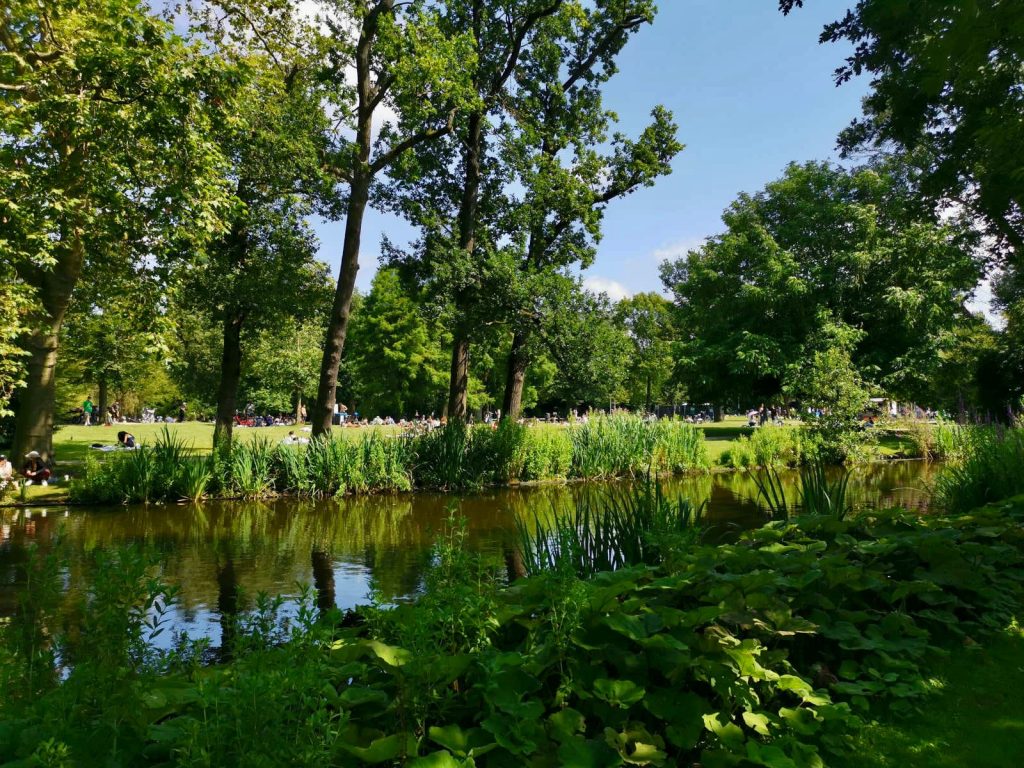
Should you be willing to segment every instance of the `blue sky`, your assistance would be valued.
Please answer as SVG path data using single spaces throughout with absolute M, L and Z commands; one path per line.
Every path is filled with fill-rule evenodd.
M 672 175 L 608 207 L 597 259 L 585 275 L 591 287 L 608 291 L 615 299 L 625 293 L 661 289 L 657 265 L 666 258 L 679 255 L 721 229 L 721 212 L 741 191 L 756 191 L 781 174 L 788 162 L 835 158 L 835 136 L 858 113 L 867 82 L 854 82 L 837 88 L 830 77 L 845 55 L 843 46 L 817 44 L 822 25 L 843 16 L 850 0 L 814 0 L 786 18 L 778 12 L 776 0 L 661 0 L 657 21 L 634 37 L 620 58 L 620 72 L 606 88 L 606 106 L 620 115 L 620 129 L 633 136 L 643 130 L 652 107 L 660 102 L 673 111 L 686 149 L 676 158 Z M 358 285 L 365 292 L 376 270 L 382 234 L 404 243 L 416 233 L 400 219 L 372 212 L 364 225 Z M 317 222 L 322 257 L 337 272 L 343 232 L 342 222 Z

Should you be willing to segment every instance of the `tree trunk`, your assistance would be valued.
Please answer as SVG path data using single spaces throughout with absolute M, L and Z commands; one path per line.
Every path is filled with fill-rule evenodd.
M 356 278 L 359 266 L 358 262 L 362 223 L 369 196 L 370 177 L 361 177 L 352 182 L 346 220 L 346 226 L 340 272 L 325 342 L 316 401 L 311 414 L 313 436 L 328 434 L 331 428 L 335 402 L 339 367 L 344 348 Z
M 453 342 L 449 398 L 447 411 L 449 422 L 466 421 L 468 409 L 469 342 L 460 334 Z
M 475 249 L 475 238 L 481 179 L 481 156 L 483 148 L 483 113 L 475 112 L 469 118 L 464 154 L 465 164 L 463 191 L 458 218 L 460 248 L 471 257 Z M 467 416 L 469 349 L 468 334 L 461 328 L 454 331 L 453 352 L 450 382 L 448 415 L 449 421 L 465 421 Z
M 13 455 L 13 463 L 17 464 L 25 454 L 32 450 L 39 451 L 44 461 L 54 461 L 52 442 L 55 398 L 54 373 L 57 357 L 58 341 L 56 333 L 37 332 L 26 335 L 23 347 L 28 353 L 26 376 L 27 386 L 18 392 Z
M 652 386 L 651 377 L 649 374 L 646 378 L 646 384 L 645 407 L 647 413 L 651 413 L 651 394 Z
M 68 247 L 58 250 L 56 263 L 48 270 L 38 268 L 29 270 L 21 277 L 36 290 L 43 310 L 34 330 L 24 335 L 22 345 L 28 354 L 25 386 L 18 394 L 18 410 L 15 418 L 14 455 L 17 460 L 33 449 L 38 451 L 44 461 L 51 462 L 55 459 L 52 446 L 55 400 L 55 386 L 54 373 L 57 360 L 60 330 L 84 261 L 84 247 L 79 230 L 72 233 L 62 233 L 68 240 Z
M 98 406 L 97 411 L 93 414 L 96 418 L 94 424 L 99 425 L 106 424 L 106 416 L 108 408 L 108 386 L 105 376 L 100 378 L 98 385 Z
M 237 408 L 237 395 L 241 372 L 242 357 L 241 336 L 244 318 L 241 314 L 231 313 L 224 319 L 223 332 L 221 372 L 218 391 L 214 441 L 214 446 L 230 445 L 232 437 L 234 418 Z
M 525 381 L 525 375 L 529 362 L 526 348 L 527 344 L 527 335 L 525 331 L 516 331 L 513 336 L 513 340 L 508 359 L 506 383 L 502 409 L 502 417 L 515 422 L 519 418 L 522 407 L 522 398 Z
M 296 393 L 295 418 L 295 424 L 301 427 L 303 423 L 301 416 L 301 412 L 303 403 L 302 391 L 297 390 Z

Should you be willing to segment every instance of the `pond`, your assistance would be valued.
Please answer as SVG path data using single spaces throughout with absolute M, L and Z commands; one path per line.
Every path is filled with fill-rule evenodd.
M 169 615 L 169 628 L 219 643 L 221 617 L 251 607 L 258 593 L 294 597 L 302 584 L 315 586 L 318 605 L 349 608 L 367 601 L 372 586 L 384 600 L 398 600 L 417 592 L 433 539 L 452 511 L 468 520 L 468 544 L 514 572 L 515 521 L 571 507 L 582 497 L 628 492 L 629 482 L 552 485 L 497 489 L 459 497 L 427 493 L 320 500 L 283 499 L 266 502 L 222 502 L 200 505 L 165 505 L 107 508 L 40 508 L 0 511 L 0 618 L 13 612 L 29 544 L 51 549 L 60 535 L 69 562 L 64 578 L 69 601 L 88 587 L 94 567 L 91 552 L 133 544 L 150 547 L 159 554 L 163 580 L 181 589 Z M 663 480 L 664 493 L 705 505 L 705 520 L 711 537 L 722 538 L 765 522 L 755 483 L 744 473 L 717 473 Z M 847 495 L 857 507 L 902 506 L 923 511 L 927 505 L 927 490 L 938 466 L 916 460 L 861 466 L 853 470 Z M 788 498 L 795 499 L 797 472 L 783 473 Z

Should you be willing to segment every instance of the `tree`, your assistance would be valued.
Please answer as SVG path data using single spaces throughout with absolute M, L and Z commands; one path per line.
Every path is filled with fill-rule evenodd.
M 912 397 L 929 389 L 943 335 L 965 317 L 964 303 L 978 282 L 979 265 L 973 254 L 977 239 L 969 221 L 944 218 L 920 203 L 911 175 L 892 162 L 848 171 L 825 163 L 790 165 L 784 177 L 756 195 L 741 195 L 723 215 L 726 231 L 681 259 L 661 265 L 663 282 L 674 294 L 681 339 L 677 368 L 694 399 L 723 403 L 769 399 L 781 395 L 794 365 L 805 360 L 808 340 L 820 327 L 823 311 L 837 324 L 858 330 L 859 340 L 850 353 L 861 377 L 899 397 Z
M 350 118 L 355 138 L 338 137 L 336 172 L 345 184 L 345 231 L 339 276 L 325 340 L 316 402 L 312 416 L 314 436 L 330 431 L 340 369 L 358 268 L 362 223 L 375 180 L 409 151 L 452 132 L 456 113 L 476 104 L 469 82 L 476 63 L 476 49 L 464 28 L 447 33 L 429 3 L 418 0 L 403 3 L 392 0 L 332 0 L 339 16 L 325 19 L 334 37 L 334 45 L 328 47 L 328 58 L 336 78 L 341 78 L 352 57 L 355 63 L 355 106 Z M 384 125 L 375 138 L 375 117 L 383 107 L 390 107 L 397 116 L 397 123 Z M 348 31 L 353 23 L 357 34 L 353 46 Z
M 672 345 L 674 337 L 672 322 L 671 302 L 656 293 L 641 293 L 618 302 L 615 309 L 616 319 L 624 328 L 634 348 L 628 366 L 627 388 L 630 402 L 636 405 L 642 402 L 646 410 L 650 411 L 654 402 L 660 398 L 663 387 L 671 377 L 674 365 Z
M 864 73 L 871 73 L 871 89 L 864 101 L 864 117 L 853 122 L 839 140 L 847 152 L 869 147 L 898 149 L 916 154 L 926 167 L 921 190 L 935 201 L 954 200 L 986 219 L 991 231 L 1007 249 L 1008 263 L 1018 269 L 1024 250 L 1024 121 L 1024 15 L 1018 2 L 1002 0 L 925 0 L 901 4 L 890 0 L 860 0 L 843 18 L 824 27 L 821 42 L 848 42 L 854 50 L 834 75 L 838 84 Z M 802 4 L 801 0 L 784 0 L 780 5 L 785 13 Z
M 510 291 L 512 307 L 506 321 L 513 334 L 507 368 L 503 406 L 504 416 L 515 420 L 519 415 L 527 368 L 539 348 L 536 330 L 545 320 L 537 310 L 537 298 L 552 288 L 558 291 L 558 272 L 574 264 L 584 269 L 592 263 L 601 233 L 603 210 L 611 201 L 654 183 L 657 177 L 671 172 L 670 162 L 681 149 L 671 114 L 661 106 L 652 110 L 652 122 L 636 141 L 615 133 L 611 153 L 602 156 L 595 147 L 605 142 L 615 117 L 603 108 L 601 89 L 617 71 L 616 58 L 633 34 L 644 25 L 652 23 L 655 10 L 652 2 L 641 0 L 633 2 L 598 2 L 591 5 L 565 4 L 560 13 L 540 25 L 508 110 L 517 130 L 503 143 L 503 151 L 512 155 L 523 194 L 513 205 L 511 231 L 526 246 L 516 262 L 515 285 Z
M 391 269 L 381 269 L 374 278 L 370 291 L 353 320 L 345 360 L 351 367 L 355 393 L 362 405 L 362 411 L 367 414 L 391 415 L 397 418 L 411 415 L 415 411 L 426 413 L 440 411 L 446 381 L 445 340 L 443 331 L 436 320 L 426 318 L 410 295 L 404 291 L 397 273 Z
M 52 447 L 54 376 L 61 324 L 83 272 L 98 280 L 110 260 L 127 258 L 160 259 L 184 236 L 197 240 L 219 227 L 218 212 L 226 197 L 221 183 L 219 151 L 209 137 L 210 112 L 204 99 L 216 97 L 220 86 L 217 65 L 183 43 L 168 24 L 152 15 L 138 0 L 112 0 L 98 5 L 65 0 L 42 3 L 14 0 L 0 8 L 0 219 L 3 223 L 3 264 L 13 264 L 18 286 L 24 286 L 33 303 L 19 340 L 27 365 L 24 388 L 19 390 L 14 444 L 18 454 L 32 448 L 49 457 Z
M 193 35 L 203 40 L 208 50 L 220 57 L 235 75 L 237 108 L 231 120 L 216 125 L 215 138 L 229 162 L 235 204 L 227 217 L 225 233 L 210 243 L 199 267 L 183 270 L 183 287 L 178 295 L 197 311 L 206 313 L 222 333 L 220 376 L 216 401 L 215 443 L 230 442 L 243 363 L 243 339 L 251 331 L 277 324 L 288 324 L 293 317 L 307 316 L 326 279 L 316 259 L 316 243 L 304 220 L 314 210 L 332 216 L 334 183 L 330 170 L 331 121 L 326 109 L 344 104 L 346 89 L 320 75 L 314 28 L 303 21 L 290 4 L 226 0 L 192 7 Z
M 506 300 L 505 287 L 514 273 L 514 250 L 502 244 L 503 185 L 510 179 L 507 158 L 494 151 L 495 132 L 511 88 L 523 74 L 523 61 L 539 25 L 559 11 L 564 0 L 453 0 L 446 5 L 443 23 L 450 34 L 465 34 L 472 41 L 475 65 L 471 80 L 474 97 L 472 106 L 463 112 L 450 137 L 425 147 L 396 170 L 396 195 L 405 215 L 425 232 L 410 254 L 402 254 L 389 247 L 390 265 L 400 267 L 405 279 L 415 284 L 445 310 L 452 337 L 452 349 L 447 416 L 459 422 L 467 417 L 470 376 L 469 348 L 474 333 L 492 324 L 491 311 L 480 311 Z
M 302 321 L 292 317 L 284 317 L 279 324 L 267 328 L 251 343 L 250 360 L 243 381 L 247 398 L 263 410 L 278 412 L 293 411 L 296 421 L 300 422 L 301 409 L 307 397 L 315 392 L 319 373 L 319 359 L 327 311 L 322 311 L 319 316 Z
M 544 334 L 546 351 L 557 366 L 557 372 L 548 395 L 565 408 L 574 408 L 592 406 L 600 408 L 623 398 L 626 375 L 632 344 L 624 328 L 616 319 L 614 306 L 606 294 L 593 295 L 574 284 L 558 303 L 558 309 L 549 313 Z

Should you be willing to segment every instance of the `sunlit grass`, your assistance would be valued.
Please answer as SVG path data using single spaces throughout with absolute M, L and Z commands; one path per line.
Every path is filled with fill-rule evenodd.
M 854 736 L 854 748 L 842 758 L 828 763 L 843 768 L 871 765 L 880 768 L 962 768 L 969 765 L 990 768 L 1018 768 L 1024 755 L 1024 635 L 1018 629 L 987 639 L 982 645 L 969 645 L 955 651 L 947 658 L 936 661 L 935 675 L 942 685 L 927 701 L 919 712 L 902 719 L 887 717 L 865 728 Z

